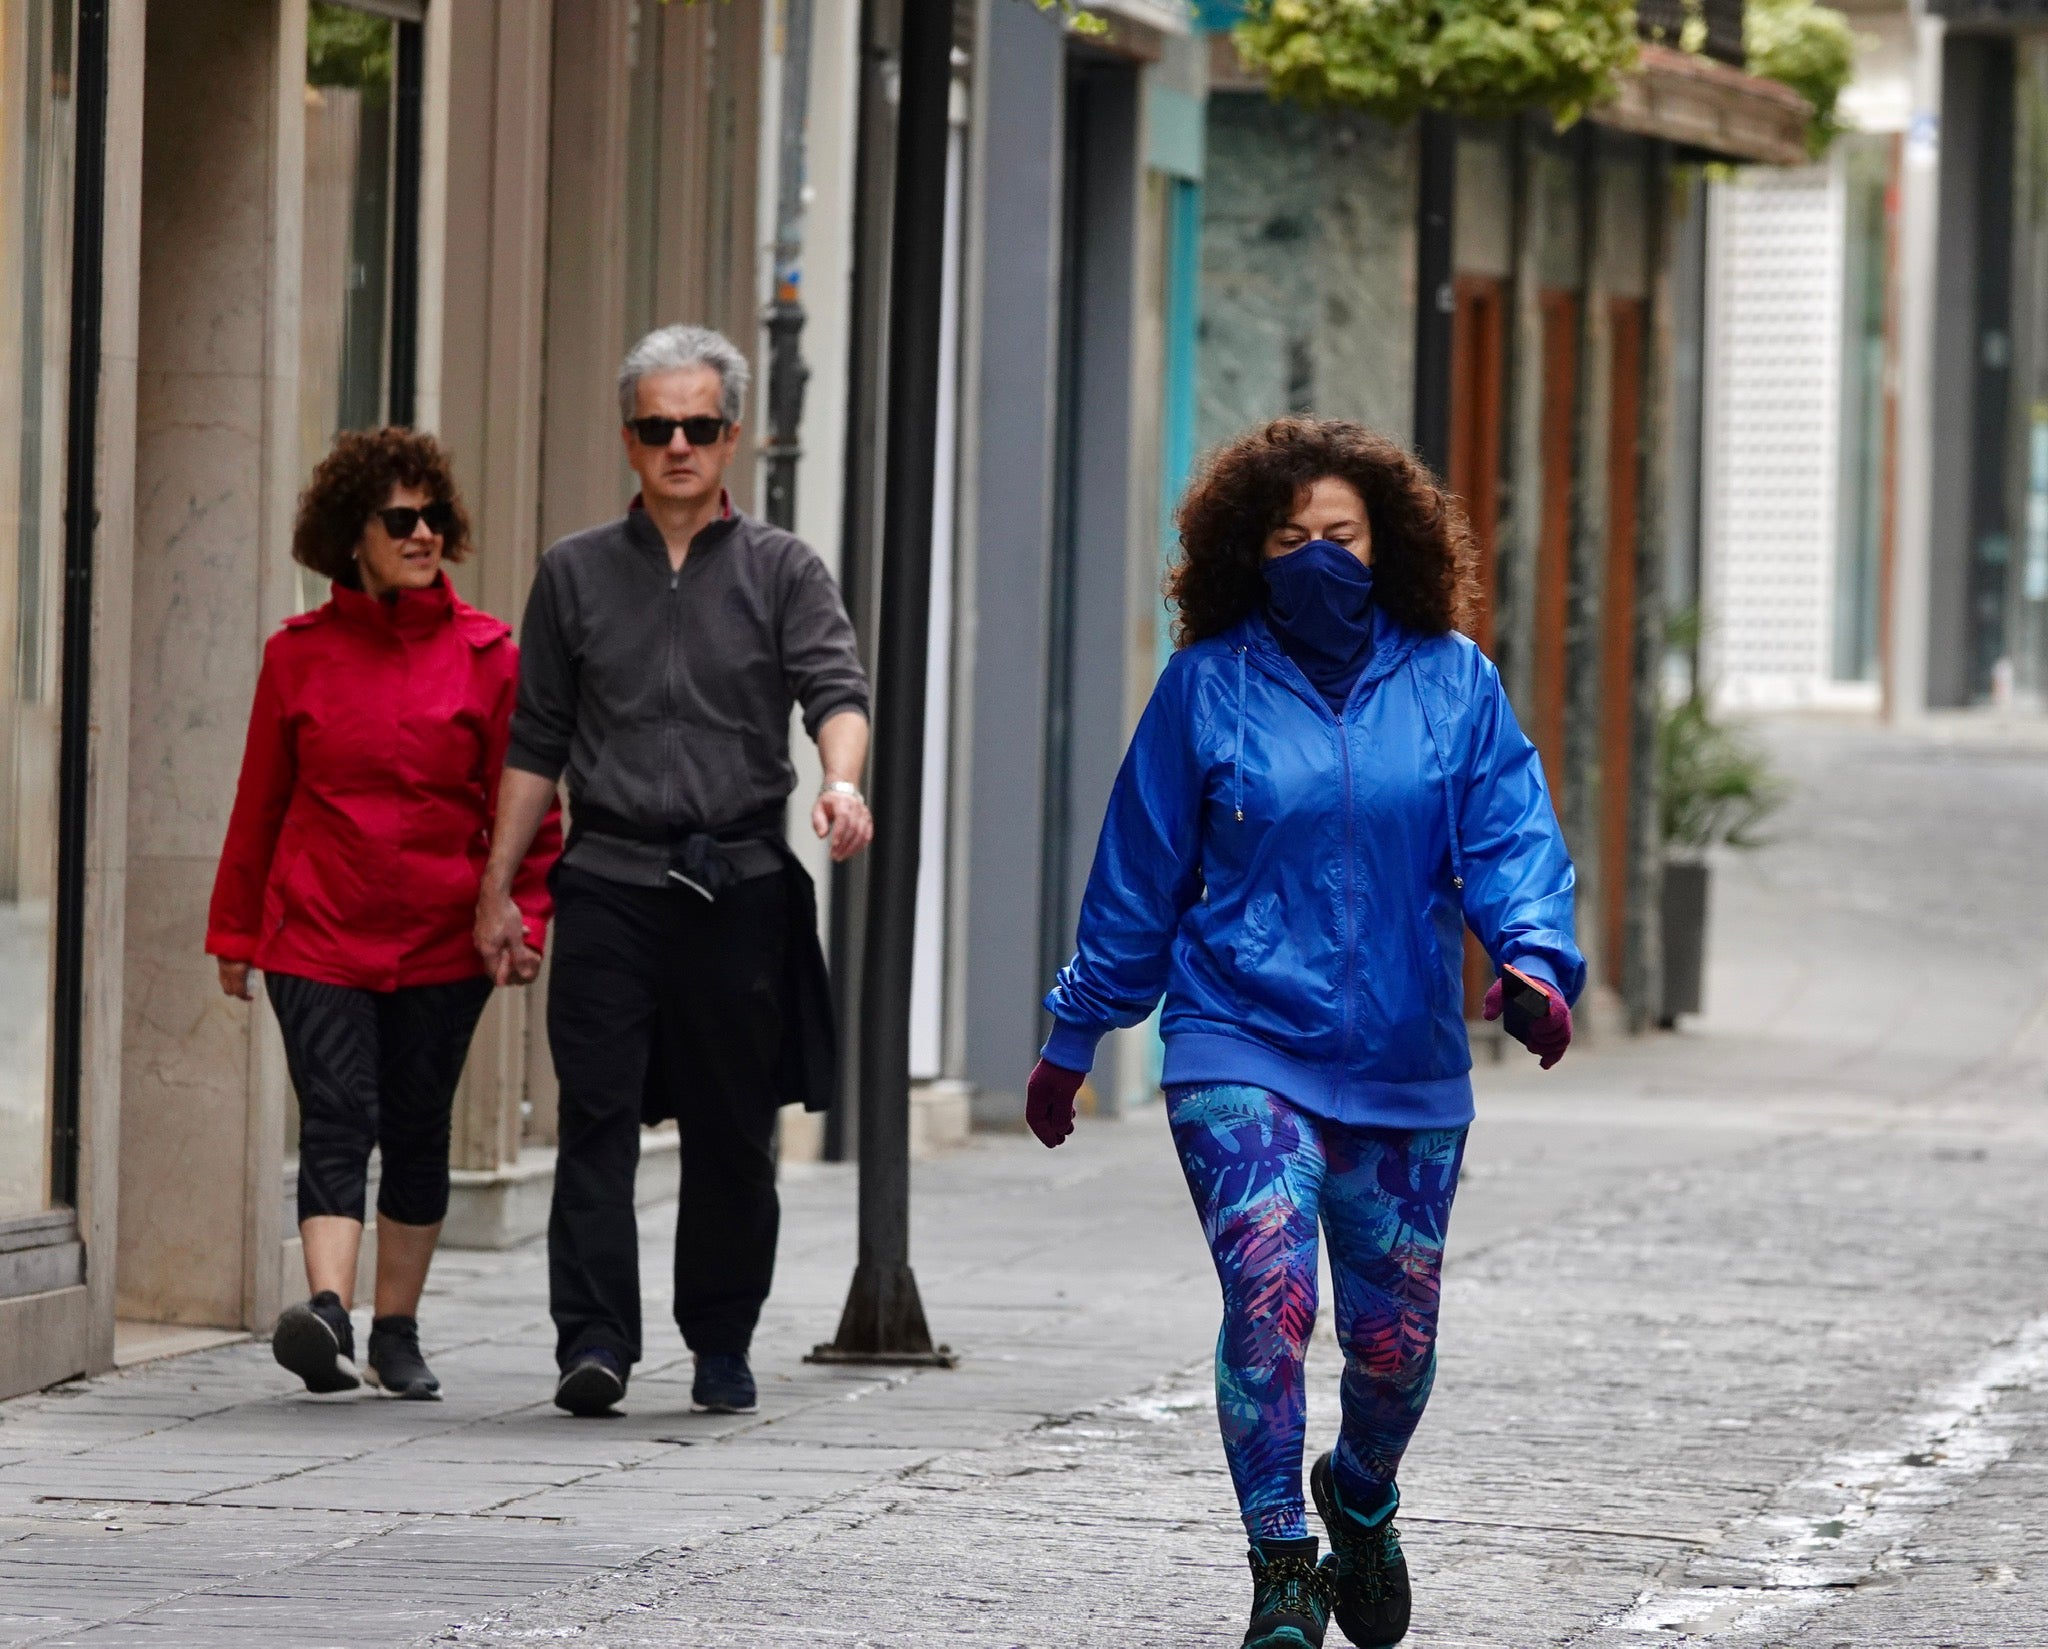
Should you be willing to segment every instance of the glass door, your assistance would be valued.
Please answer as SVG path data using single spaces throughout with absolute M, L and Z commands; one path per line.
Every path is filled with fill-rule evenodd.
M 70 1180 L 70 1130 L 59 1125 L 51 1065 L 54 983 L 52 909 L 57 855 L 57 783 L 60 685 L 73 151 L 72 51 L 74 20 L 71 0 L 0 0 L 0 1220 L 43 1211 L 60 1199 Z
M 309 475 L 340 431 L 412 422 L 414 405 L 422 27 L 382 3 L 373 8 L 315 0 L 309 5 L 305 89 L 304 233 L 302 260 L 299 424 L 302 471 Z M 326 599 L 325 581 L 301 571 L 302 605 L 315 606 Z

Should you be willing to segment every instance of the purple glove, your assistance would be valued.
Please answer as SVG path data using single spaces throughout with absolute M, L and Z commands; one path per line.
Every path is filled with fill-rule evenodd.
M 1032 1133 L 1048 1148 L 1054 1148 L 1073 1132 L 1076 1097 L 1086 1074 L 1072 1071 L 1041 1059 L 1033 1069 L 1027 1084 L 1026 1122 Z
M 1572 1040 L 1572 1017 L 1570 1007 L 1554 989 L 1520 970 L 1504 969 L 1529 986 L 1542 992 L 1549 1002 L 1548 1012 L 1530 1026 L 1522 1040 L 1528 1049 L 1539 1057 L 1541 1070 L 1549 1070 L 1563 1057 Z M 1483 1018 L 1489 1022 L 1501 1018 L 1504 1006 L 1503 982 L 1497 978 L 1487 991 L 1482 1008 Z

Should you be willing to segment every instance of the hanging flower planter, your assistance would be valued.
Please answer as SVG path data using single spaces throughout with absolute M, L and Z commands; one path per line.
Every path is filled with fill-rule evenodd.
M 1234 35 L 1241 57 L 1264 72 L 1275 95 L 1310 106 L 1347 105 L 1398 123 L 1427 108 L 1474 116 L 1499 116 L 1540 107 L 1564 126 L 1613 93 L 1617 77 L 1634 65 L 1638 48 L 1634 0 L 1269 0 L 1254 0 Z
M 1845 127 L 1837 112 L 1838 99 L 1854 77 L 1859 40 L 1845 14 L 1810 0 L 1753 0 L 1747 15 L 1747 51 L 1749 71 L 1791 87 L 1813 106 L 1807 137 L 1808 153 L 1818 159 Z

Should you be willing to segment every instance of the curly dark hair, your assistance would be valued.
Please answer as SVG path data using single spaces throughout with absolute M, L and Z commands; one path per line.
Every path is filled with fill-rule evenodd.
M 1314 481 L 1334 477 L 1354 485 L 1366 505 L 1377 601 L 1403 627 L 1437 636 L 1463 625 L 1474 608 L 1475 581 L 1470 530 L 1462 510 L 1419 460 L 1394 441 L 1351 421 L 1283 417 L 1246 433 L 1211 454 L 1183 500 L 1177 516 L 1182 552 L 1166 578 L 1167 599 L 1176 610 L 1175 642 L 1182 647 L 1221 633 L 1263 604 L 1267 592 L 1261 570 L 1265 539 L 1287 519 Z
M 432 435 L 396 426 L 341 433 L 300 497 L 292 541 L 293 559 L 311 570 L 348 587 L 360 586 L 353 553 L 374 511 L 383 507 L 397 485 L 422 489 L 431 501 L 452 505 L 456 522 L 443 541 L 443 559 L 452 563 L 464 559 L 471 547 L 469 520 L 454 479 L 451 456 Z

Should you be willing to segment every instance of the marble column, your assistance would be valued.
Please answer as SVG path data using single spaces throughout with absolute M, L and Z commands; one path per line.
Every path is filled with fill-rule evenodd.
M 454 575 L 465 598 L 517 626 L 540 547 L 544 330 L 547 317 L 549 133 L 554 9 L 544 0 L 451 0 L 443 23 L 452 70 L 447 86 L 445 217 L 426 226 L 424 239 L 439 245 L 440 285 L 424 292 L 422 308 L 439 310 L 433 427 L 450 449 L 473 519 L 479 552 Z M 495 992 L 477 1031 L 456 1102 L 451 1160 L 458 1169 L 491 1172 L 517 1161 L 523 1137 L 533 1025 L 528 992 Z
M 146 41 L 136 455 L 118 1287 L 121 1315 L 184 1322 L 265 1327 L 277 1306 L 282 1234 L 283 1075 L 265 1009 L 224 998 L 203 949 L 205 915 L 234 788 L 263 640 L 285 612 L 291 584 L 286 552 L 294 485 L 304 0 L 184 0 L 149 11 Z

